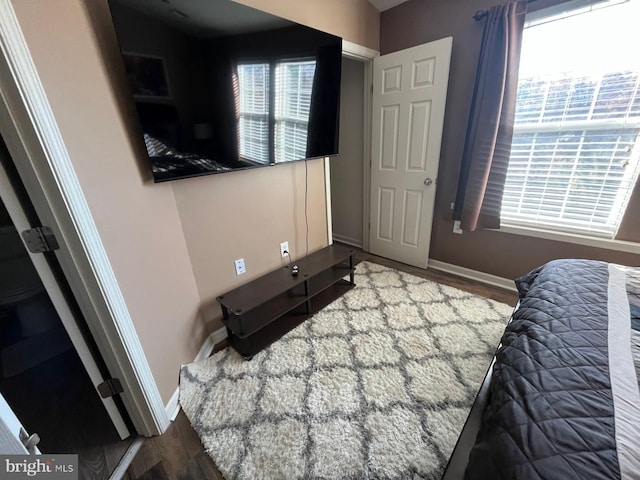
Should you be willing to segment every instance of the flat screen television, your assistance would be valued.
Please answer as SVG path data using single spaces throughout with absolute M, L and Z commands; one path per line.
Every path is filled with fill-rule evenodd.
M 266 166 L 338 154 L 339 104 L 342 52 L 342 42 L 340 38 L 228 0 L 108 0 L 131 94 L 139 118 L 139 133 L 145 144 L 154 180 L 157 182 Z

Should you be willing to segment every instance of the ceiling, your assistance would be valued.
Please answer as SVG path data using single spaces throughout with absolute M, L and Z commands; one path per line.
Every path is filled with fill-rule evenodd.
M 406 2 L 407 0 L 368 0 L 372 4 L 381 12 Z
M 122 4 L 147 14 L 151 13 L 160 20 L 186 32 L 202 37 L 214 37 L 224 35 L 231 35 L 243 32 L 248 33 L 280 28 L 293 25 L 290 21 L 284 19 L 230 0 L 110 0 L 111 3 Z M 408 0 L 369 0 L 380 12 L 384 11 L 407 1 Z

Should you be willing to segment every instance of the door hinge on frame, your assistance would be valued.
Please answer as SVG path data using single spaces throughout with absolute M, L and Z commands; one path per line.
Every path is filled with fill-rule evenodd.
M 46 226 L 41 226 L 25 230 L 21 232 L 22 237 L 29 251 L 33 253 L 40 253 L 52 251 L 59 249 L 59 245 L 51 228 Z
M 106 380 L 100 384 L 96 387 L 102 398 L 107 398 L 123 392 L 124 390 L 120 381 L 116 378 L 112 378 Z
M 36 454 L 36 448 L 40 440 L 40 436 L 36 433 L 29 435 L 28 432 L 23 428 L 25 427 L 20 427 L 19 436 L 18 434 L 19 439 L 23 444 L 26 450 L 31 454 Z

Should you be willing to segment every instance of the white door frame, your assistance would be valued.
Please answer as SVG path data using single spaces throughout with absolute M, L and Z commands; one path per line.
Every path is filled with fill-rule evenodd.
M 125 390 L 121 397 L 138 433 L 147 436 L 159 434 L 165 431 L 170 422 L 128 310 L 74 170 L 24 38 L 10 0 L 0 0 L 0 129 L 27 191 L 42 222 L 53 229 L 62 248 L 55 253 L 111 375 L 120 379 Z
M 373 70 L 373 59 L 381 54 L 377 51 L 346 40 L 342 41 L 342 55 L 347 58 L 364 63 L 364 83 L 363 87 L 364 97 L 363 128 L 363 216 L 363 251 L 368 252 L 369 248 L 370 181 L 371 169 L 371 125 Z M 330 159 L 325 157 L 325 181 L 327 213 L 327 225 L 328 243 L 333 244 L 331 204 L 330 175 Z
M 25 431 L 20 421 L 15 414 L 2 395 L 0 393 L 0 453 L 7 455 L 28 455 L 28 451 L 20 439 L 20 432 Z
M 86 342 L 63 293 L 47 260 L 43 255 L 30 252 L 25 248 L 28 254 L 66 331 L 92 383 L 96 387 L 105 380 Z M 31 224 L 3 165 L 0 162 L 0 199 L 8 212 L 14 226 L 18 232 L 26 230 L 36 226 Z M 97 389 L 93 392 L 100 399 L 113 423 L 120 438 L 125 439 L 131 434 L 113 398 L 109 397 L 104 399 L 99 396 Z

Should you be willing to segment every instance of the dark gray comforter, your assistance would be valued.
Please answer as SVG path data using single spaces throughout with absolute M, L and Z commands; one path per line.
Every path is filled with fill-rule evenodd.
M 517 281 L 521 297 L 520 304 L 506 330 L 496 356 L 490 392 L 490 402 L 484 414 L 482 427 L 470 455 L 465 479 L 615 479 L 640 478 L 638 465 L 640 448 L 639 436 L 640 406 L 638 394 L 638 373 L 634 368 L 630 335 L 629 303 L 634 304 L 631 284 L 624 270 L 606 263 L 584 260 L 557 260 L 549 263 Z M 617 318 L 615 326 L 610 320 L 611 315 Z

